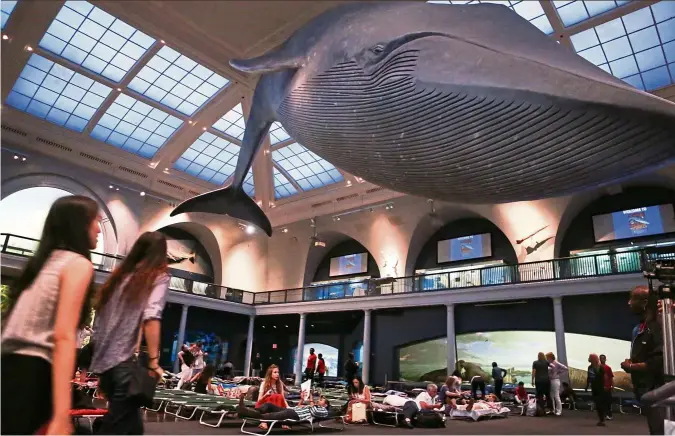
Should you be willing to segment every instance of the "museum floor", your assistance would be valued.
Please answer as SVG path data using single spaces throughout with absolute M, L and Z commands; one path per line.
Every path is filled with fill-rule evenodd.
M 606 427 L 596 427 L 596 414 L 589 411 L 564 411 L 565 415 L 559 418 L 550 416 L 538 418 L 531 417 L 511 416 L 507 418 L 480 422 L 448 421 L 445 429 L 418 429 L 394 428 L 372 425 L 348 425 L 344 431 L 340 432 L 317 428 L 316 434 L 348 434 L 352 435 L 373 434 L 387 435 L 392 434 L 445 434 L 449 435 L 472 434 L 528 434 L 532 435 L 539 434 L 564 435 L 575 434 L 591 435 L 600 434 L 615 435 L 648 434 L 646 420 L 640 416 L 615 414 L 615 419 L 608 422 Z M 201 425 L 196 421 L 182 421 L 176 422 L 168 417 L 148 412 L 146 417 L 145 434 L 159 435 L 164 434 L 240 434 L 241 420 L 225 421 L 220 428 L 212 428 Z M 276 430 L 269 434 L 310 434 L 301 427 L 294 431 Z

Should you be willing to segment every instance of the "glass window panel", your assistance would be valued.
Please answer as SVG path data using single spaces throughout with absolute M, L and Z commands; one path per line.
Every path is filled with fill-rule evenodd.
M 231 143 L 209 132 L 204 132 L 183 154 L 179 160 L 183 160 L 197 163 L 207 169 L 217 171 L 228 178 L 234 173 L 227 169 L 236 167 L 238 153 L 238 146 L 237 153 L 232 153 L 227 148 Z M 213 179 L 217 173 L 201 170 L 191 175 L 193 175 L 208 182 L 215 183 Z M 182 169 L 174 165 L 174 168 L 181 170 Z M 225 164 L 232 164 L 226 168 Z
M 559 16 L 566 27 L 568 27 L 586 20 L 587 19 L 605 13 L 629 2 L 625 1 L 583 0 L 577 0 L 570 2 L 561 2 L 555 1 L 553 2 Z
M 109 79 L 116 82 L 121 81 L 125 74 L 132 68 L 136 60 L 156 41 L 129 25 L 85 1 L 67 1 L 61 9 L 39 44 L 41 48 L 50 51 Z M 114 63 L 116 68 L 106 68 L 116 57 L 122 47 L 131 38 L 142 40 L 147 46 L 140 49 L 141 53 L 131 61 L 119 62 Z M 97 56 L 95 58 L 86 54 Z
M 213 96 L 224 88 L 230 81 L 172 49 L 165 45 L 141 70 L 128 86 L 133 90 L 182 113 L 188 116 L 193 115 L 198 110 Z M 140 77 L 155 86 L 146 88 L 135 80 Z M 212 84 L 217 82 L 221 86 L 216 86 Z
M 643 73 L 641 74 L 645 87 L 645 91 L 651 91 L 668 85 L 672 83 L 670 75 L 666 66 L 664 66 Z
M 5 29 L 4 28 L 16 5 L 17 1 L 9 1 L 3 0 L 1 3 L 1 29 Z
M 233 138 L 240 140 L 243 138 L 244 130 L 241 128 L 245 126 L 244 121 L 243 110 L 241 104 L 237 104 L 234 108 L 229 111 L 213 124 L 213 128 Z
M 309 150 L 297 143 L 294 143 L 273 152 L 273 159 L 276 164 L 291 174 L 299 174 L 300 176 L 294 177 L 296 182 L 304 189 L 313 189 L 329 185 L 344 180 L 341 176 L 336 180 L 332 177 L 329 178 L 330 182 L 324 182 L 320 176 L 327 173 L 335 168 L 335 167 Z
M 279 122 L 274 122 L 271 127 L 269 133 L 270 137 L 271 145 L 274 145 L 287 140 L 291 138 L 283 127 Z
M 11 106 L 60 125 L 64 125 L 70 129 L 82 132 L 95 111 L 98 110 L 105 97 L 111 92 L 111 88 L 87 79 L 67 68 L 56 64 L 36 54 L 32 54 L 5 102 Z M 69 123 L 70 117 L 75 117 L 74 112 L 79 105 L 88 106 L 89 110 L 78 111 L 77 119 Z M 56 109 L 50 116 L 50 110 L 55 107 Z M 84 126 L 81 119 L 84 119 Z
M 647 71 L 666 64 L 663 52 L 661 47 L 656 47 L 639 53 L 638 52 L 635 56 L 639 67 L 641 72 Z
M 92 132 L 92 136 L 104 142 L 146 158 L 151 158 L 155 153 L 179 127 L 172 126 L 158 120 L 164 120 L 168 118 L 168 114 L 162 112 L 157 109 L 149 111 L 148 105 L 124 94 L 120 94 L 103 116 L 96 127 L 104 127 L 111 130 L 106 137 L 101 130 L 94 129 L 97 133 Z M 148 123 L 149 118 L 153 121 Z M 156 112 L 160 111 L 161 115 Z
M 634 57 L 630 56 L 610 63 L 611 73 L 617 77 L 622 78 L 633 75 L 638 73 L 638 67 Z
M 285 198 L 298 193 L 297 189 L 293 186 L 289 180 L 274 166 L 273 171 L 275 194 L 275 199 L 280 199 Z

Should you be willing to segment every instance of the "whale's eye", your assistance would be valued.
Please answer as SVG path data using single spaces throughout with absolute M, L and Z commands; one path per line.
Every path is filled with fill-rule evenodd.
M 372 48 L 372 51 L 376 54 L 380 54 L 385 51 L 384 50 L 385 48 L 383 44 L 378 44 Z

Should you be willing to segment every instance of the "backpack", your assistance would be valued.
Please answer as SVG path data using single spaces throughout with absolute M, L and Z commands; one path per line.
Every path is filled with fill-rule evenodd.
M 443 416 L 439 413 L 434 411 L 432 412 L 425 412 L 421 411 L 416 414 L 415 426 L 421 428 L 445 428 L 445 421 Z

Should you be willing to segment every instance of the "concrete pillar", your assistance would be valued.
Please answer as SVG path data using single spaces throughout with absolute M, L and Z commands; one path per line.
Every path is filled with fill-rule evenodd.
M 556 342 L 556 357 L 558 361 L 566 365 L 568 364 L 567 360 L 566 349 L 565 334 L 563 314 L 562 303 L 562 297 L 553 297 L 553 302 L 554 322 Z
M 304 357 L 303 350 L 304 352 L 305 338 L 306 314 L 301 312 L 300 316 L 300 320 L 298 336 L 296 357 L 295 370 L 295 385 L 298 386 L 300 385 L 302 381 Z
M 185 333 L 187 318 L 188 311 L 189 305 L 183 305 L 182 310 L 177 340 L 177 349 L 176 353 L 180 352 L 182 346 L 185 341 Z M 174 361 L 173 372 L 177 374 L 180 370 L 180 360 L 176 357 Z
M 255 315 L 250 315 L 249 320 L 248 333 L 246 345 L 246 351 L 244 367 L 244 376 L 248 377 L 251 375 L 251 371 L 252 349 L 253 345 L 254 331 Z
M 366 309 L 364 316 L 363 348 L 362 363 L 362 379 L 365 385 L 369 383 L 371 347 L 371 317 L 372 313 L 371 309 Z
M 455 330 L 454 307 L 453 303 L 446 305 L 447 311 L 447 323 L 446 327 L 447 343 L 447 374 L 450 375 L 455 371 L 456 367 L 456 339 Z

